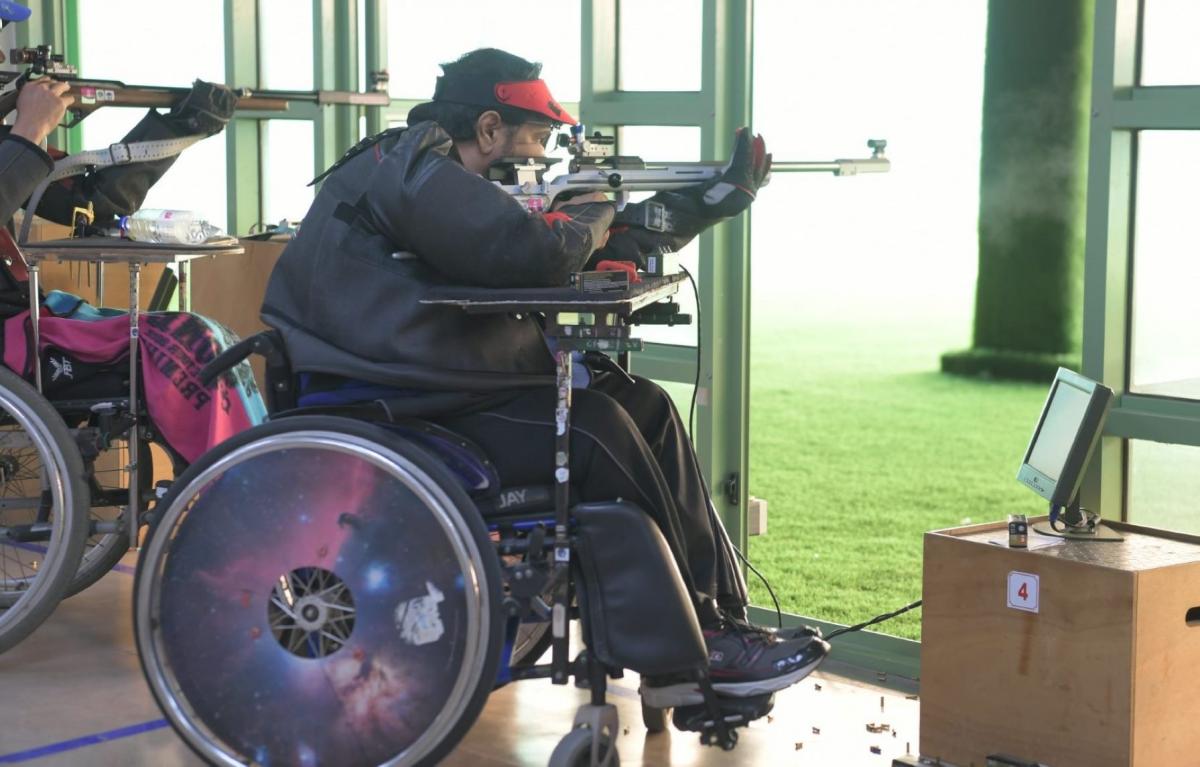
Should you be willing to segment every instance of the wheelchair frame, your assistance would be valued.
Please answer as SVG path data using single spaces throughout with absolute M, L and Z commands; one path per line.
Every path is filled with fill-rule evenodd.
M 77 520 L 62 529 L 72 540 L 53 541 L 52 525 L 46 523 L 53 508 L 41 508 L 32 524 L 4 526 L 0 535 L 13 544 L 26 549 L 50 540 L 52 548 L 65 549 L 76 561 L 70 578 L 51 577 L 52 587 L 41 591 L 45 604 L 32 606 L 24 612 L 42 616 L 28 625 L 16 626 L 8 640 L 0 640 L 0 649 L 18 642 L 48 616 L 60 599 L 81 591 L 103 576 L 127 550 L 136 549 L 140 528 L 148 522 L 146 506 L 155 496 L 151 486 L 152 465 L 141 466 L 150 457 L 149 444 L 158 443 L 172 463 L 172 475 L 177 475 L 186 462 L 160 438 L 149 416 L 139 384 L 139 328 L 138 313 L 141 267 L 149 263 L 170 263 L 179 267 L 180 308 L 187 309 L 186 293 L 188 262 L 196 257 L 243 252 L 240 247 L 147 246 L 121 242 L 98 245 L 70 240 L 13 247 L 28 276 L 34 386 L 30 388 L 11 381 L 4 387 L 30 410 L 40 400 L 51 407 L 67 428 L 66 435 L 58 434 L 54 439 L 56 452 L 70 456 L 78 453 L 86 480 L 85 492 L 71 492 L 73 508 L 61 510 Z M 47 259 L 98 264 L 98 296 L 103 297 L 103 263 L 123 262 L 129 265 L 130 284 L 128 393 L 122 396 L 78 398 L 50 398 L 43 394 L 40 340 L 40 264 Z M 116 470 L 128 474 L 128 489 L 105 488 L 97 477 L 96 460 L 123 438 L 128 448 L 128 462 Z M 93 507 L 125 506 L 124 519 L 105 521 L 91 519 Z M 88 558 L 96 548 L 87 546 L 88 538 L 106 536 L 96 545 L 104 547 L 94 562 Z M 10 449 L 23 440 L 7 437 Z M 125 536 L 125 545 L 120 545 L 115 538 Z
M 631 337 L 630 316 L 636 311 L 674 293 L 682 276 L 652 286 L 632 298 L 592 296 L 586 301 L 523 306 L 519 309 L 547 312 L 547 335 L 559 342 L 556 352 L 555 464 L 552 508 L 481 514 L 488 529 L 499 533 L 496 549 L 498 558 L 521 555 L 520 562 L 501 562 L 502 580 L 509 590 L 502 604 L 510 618 L 547 620 L 551 627 L 550 663 L 510 668 L 503 682 L 547 677 L 555 684 L 567 684 L 573 676 L 577 684 L 590 690 L 590 703 L 580 708 L 571 732 L 561 743 L 550 765 L 616 764 L 617 709 L 606 702 L 607 678 L 621 676 L 624 667 L 603 661 L 597 654 L 589 621 L 573 601 L 586 595 L 577 588 L 575 578 L 580 575 L 579 542 L 573 528 L 569 469 L 572 350 L 608 350 L 622 355 L 641 348 L 641 341 Z M 356 406 L 297 408 L 298 387 L 281 338 L 271 330 L 244 340 L 222 354 L 205 369 L 203 381 L 207 385 L 250 354 L 261 354 L 267 361 L 267 399 L 273 422 L 286 422 L 291 415 L 353 415 Z M 730 750 L 737 744 L 737 728 L 768 713 L 774 702 L 771 694 L 748 698 L 720 698 L 709 680 L 701 641 L 700 661 L 692 673 L 704 701 L 675 711 L 674 724 L 680 729 L 700 732 L 701 742 Z M 429 302 L 457 305 L 467 311 L 514 311 L 511 301 L 482 306 L 452 295 L 433 296 Z M 588 649 L 572 660 L 569 656 L 569 624 L 572 617 L 581 617 Z M 179 709 L 175 703 L 162 700 L 157 686 L 143 650 L 143 668 L 165 711 Z M 145 619 L 137 617 L 139 645 L 148 640 L 140 629 Z M 162 507 L 168 515 L 179 498 L 172 493 L 173 502 Z M 155 537 L 146 551 L 162 549 Z M 135 612 L 144 608 L 142 596 L 137 596 Z M 552 604 L 546 605 L 541 596 L 552 592 Z M 135 593 L 139 595 L 152 585 L 139 585 Z M 139 581 L 144 572 L 145 557 L 139 564 Z M 147 577 L 159 577 L 153 568 Z

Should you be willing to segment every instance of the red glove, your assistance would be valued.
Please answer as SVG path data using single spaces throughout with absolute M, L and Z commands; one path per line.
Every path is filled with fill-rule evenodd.
M 638 273 L 636 264 L 628 261 L 602 260 L 597 263 L 595 267 L 595 271 L 625 271 L 629 276 L 629 280 L 630 284 L 640 283 L 642 280 Z

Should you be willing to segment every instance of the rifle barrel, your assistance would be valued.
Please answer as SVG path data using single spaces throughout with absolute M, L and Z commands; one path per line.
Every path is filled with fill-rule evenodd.
M 771 166 L 771 172 L 778 172 L 788 173 L 797 172 L 811 172 L 824 173 L 837 172 L 840 165 L 836 162 L 820 162 L 798 161 L 791 162 L 785 161 L 772 161 Z
M 77 108 L 108 106 L 156 108 L 171 107 L 189 92 L 190 88 L 129 85 L 117 81 L 87 80 L 79 78 L 63 78 L 77 97 Z M 364 93 L 326 90 L 320 91 L 283 91 L 234 88 L 239 97 L 237 109 L 264 111 L 288 111 L 290 102 L 305 102 L 321 104 L 344 104 L 368 106 L 387 106 L 391 101 L 386 93 L 372 92 Z

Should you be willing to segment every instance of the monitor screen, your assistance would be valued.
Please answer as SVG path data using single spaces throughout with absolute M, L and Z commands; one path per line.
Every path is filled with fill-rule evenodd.
M 1063 381 L 1057 381 L 1046 408 L 1045 416 L 1029 456 L 1027 463 L 1051 480 L 1059 480 L 1066 460 L 1078 434 L 1091 398 L 1091 393 L 1075 387 Z
M 1099 440 L 1114 395 L 1111 389 L 1061 367 L 1055 376 L 1018 473 L 1018 480 L 1055 505 L 1064 507 L 1070 504 L 1078 488 L 1092 452 Z

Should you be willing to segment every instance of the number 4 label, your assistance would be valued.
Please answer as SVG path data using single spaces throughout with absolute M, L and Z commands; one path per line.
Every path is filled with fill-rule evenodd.
M 1008 574 L 1007 585 L 1007 607 L 1035 613 L 1039 613 L 1039 575 L 1017 571 L 1013 571 Z

